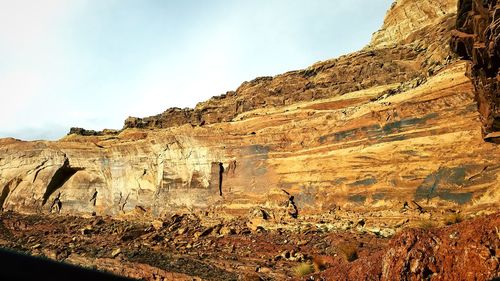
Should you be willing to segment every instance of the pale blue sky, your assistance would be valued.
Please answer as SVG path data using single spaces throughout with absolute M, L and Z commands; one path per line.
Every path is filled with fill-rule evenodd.
M 98 130 L 105 128 L 121 128 L 126 117 L 131 116 L 143 117 L 160 113 L 170 107 L 193 107 L 196 103 L 237 88 L 243 82 L 259 76 L 274 75 L 291 70 L 304 68 L 318 61 L 336 57 L 360 49 L 368 43 L 372 33 L 381 26 L 385 12 L 390 7 L 392 0 L 203 0 L 154 1 L 150 0 L 0 0 L 0 137 L 14 137 L 22 139 L 57 139 L 66 134 L 70 127 L 75 126 Z

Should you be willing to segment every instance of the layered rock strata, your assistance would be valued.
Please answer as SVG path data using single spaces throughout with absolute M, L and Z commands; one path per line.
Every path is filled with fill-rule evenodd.
M 382 29 L 375 33 L 369 46 L 362 51 L 315 64 L 303 70 L 292 71 L 273 77 L 259 77 L 249 82 L 245 82 L 236 90 L 200 103 L 193 109 L 171 108 L 158 115 L 144 118 L 130 117 L 125 121 L 124 128 L 165 128 L 188 124 L 197 126 L 232 121 L 243 113 L 258 109 L 267 108 L 283 107 L 297 102 L 310 101 L 333 97 L 360 90 L 393 83 L 419 84 L 440 69 L 450 61 L 448 43 L 455 21 L 456 5 L 455 1 L 415 1 L 405 0 L 394 3 L 385 20 Z
M 388 220 L 401 218 L 403 209 L 413 208 L 421 211 L 449 209 L 471 211 L 497 208 L 500 197 L 500 149 L 496 144 L 483 141 L 481 116 L 476 99 L 477 88 L 466 75 L 468 62 L 457 59 L 450 51 L 449 42 L 455 23 L 455 1 L 398 1 L 389 12 L 382 30 L 375 34 L 372 43 L 362 51 L 336 59 L 316 64 L 306 69 L 244 83 L 235 91 L 200 104 L 192 110 L 171 109 L 160 115 L 143 119 L 129 118 L 120 134 L 93 133 L 87 136 L 72 134 L 56 142 L 26 142 L 10 139 L 0 140 L 0 202 L 3 209 L 29 212 L 33 211 L 84 214 L 120 214 L 140 210 L 154 217 L 170 212 L 202 209 L 235 215 L 242 214 L 255 207 L 266 209 L 274 218 L 319 214 L 333 210 L 366 211 Z

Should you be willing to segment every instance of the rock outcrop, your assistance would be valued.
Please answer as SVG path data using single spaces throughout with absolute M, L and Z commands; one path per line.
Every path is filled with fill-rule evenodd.
M 381 47 L 392 46 L 407 43 L 415 40 L 413 32 L 423 29 L 426 29 L 433 25 L 439 25 L 443 18 L 456 13 L 456 1 L 452 1 L 448 0 L 444 1 L 422 0 L 418 1 L 410 0 L 396 0 L 392 5 L 385 19 L 382 28 L 374 34 L 370 46 L 373 47 Z
M 396 1 L 386 17 L 384 25 L 381 30 L 375 33 L 369 46 L 362 51 L 323 62 L 319 62 L 303 70 L 293 71 L 273 77 L 259 77 L 249 82 L 245 82 L 236 90 L 200 103 L 193 109 L 171 108 L 158 115 L 144 118 L 130 117 L 125 121 L 124 128 L 166 128 L 189 124 L 196 126 L 232 121 L 243 113 L 258 109 L 282 107 L 298 102 L 311 101 L 340 96 L 347 93 L 394 83 L 418 84 L 441 69 L 450 61 L 448 42 L 455 22 L 456 4 L 454 0 L 436 2 L 428 0 L 415 2 L 406 1 Z
M 381 28 L 363 50 L 339 58 L 317 63 L 305 69 L 243 83 L 238 89 L 198 104 L 194 109 L 171 108 L 158 115 L 144 118 L 128 117 L 122 130 L 94 131 L 74 127 L 62 140 L 27 142 L 11 138 L 0 139 L 0 246 L 69 263 L 95 268 L 134 278 L 149 280 L 283 280 L 297 277 L 332 280 L 492 280 L 499 277 L 500 148 L 498 144 L 499 12 L 497 1 L 491 0 L 397 0 L 391 7 Z
M 96 136 L 111 135 L 115 135 L 119 133 L 119 131 L 117 130 L 105 129 L 101 131 L 89 130 L 87 130 L 83 128 L 76 127 L 72 127 L 69 132 L 68 135 L 74 134 L 84 136 Z
M 472 61 L 472 67 L 467 71 L 474 84 L 476 96 L 483 125 L 483 134 L 486 140 L 500 143 L 500 74 L 499 70 L 500 66 L 500 4 L 495 0 L 482 1 L 476 0 L 460 0 L 458 4 L 458 17 L 456 26 L 457 30 L 453 32 L 453 37 L 452 46 L 455 51 L 464 58 Z
M 330 280 L 440 280 L 496 280 L 500 277 L 498 257 L 498 251 L 500 244 L 498 237 L 499 233 L 496 228 L 500 221 L 500 216 L 496 214 L 450 226 L 433 229 L 426 229 L 418 228 L 405 230 L 395 237 L 381 250 L 350 263 L 341 260 L 337 260 L 337 266 L 332 267 L 317 275 L 317 279 Z
M 397 1 L 387 15 L 383 29 L 375 34 L 371 44 L 362 51 L 273 77 L 263 77 L 242 84 L 237 90 L 199 104 L 193 109 L 170 109 L 158 116 L 126 119 L 124 130 L 117 134 L 75 132 L 56 142 L 3 140 L 0 149 L 0 202 L 3 209 L 27 212 L 50 212 L 84 214 L 119 214 L 141 210 L 152 216 L 183 210 L 201 209 L 233 215 L 244 214 L 254 207 L 264 207 L 275 217 L 290 217 L 288 209 L 296 215 L 319 214 L 333 210 L 366 211 L 373 217 L 383 216 L 387 220 L 399 220 L 412 204 L 420 212 L 431 212 L 449 208 L 470 212 L 480 209 L 497 209 L 500 196 L 500 150 L 497 144 L 484 142 L 477 100 L 478 85 L 466 76 L 469 63 L 456 57 L 451 51 L 449 44 L 456 20 L 455 1 Z
M 458 225 L 433 230 L 415 229 L 405 231 L 390 243 L 382 261 L 382 280 L 459 280 L 463 279 L 492 280 L 499 277 L 499 271 L 498 250 L 500 246 L 499 233 L 495 227 L 500 223 L 500 214 L 462 223 Z

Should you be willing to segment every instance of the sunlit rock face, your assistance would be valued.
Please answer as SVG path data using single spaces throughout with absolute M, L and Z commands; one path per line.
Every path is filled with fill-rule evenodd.
M 457 3 L 453 1 L 403 1 L 396 2 L 387 14 L 383 28 L 375 34 L 371 43 L 362 51 L 273 77 L 266 77 L 243 83 L 236 91 L 201 103 L 193 110 L 171 109 L 157 116 L 126 119 L 124 130 L 119 133 L 72 134 L 56 142 L 25 142 L 9 139 L 0 140 L 0 202 L 4 210 L 114 215 L 138 211 L 155 216 L 178 211 L 205 210 L 234 215 L 247 213 L 249 209 L 260 206 L 279 214 L 292 203 L 297 207 L 299 215 L 310 213 L 318 214 L 337 208 L 362 212 L 381 211 L 388 217 L 398 216 L 400 208 L 413 202 L 426 208 L 449 208 L 467 210 L 497 208 L 500 197 L 500 151 L 498 144 L 483 141 L 481 115 L 478 107 L 475 86 L 466 75 L 470 63 L 453 55 L 449 44 L 455 24 Z
M 395 45 L 408 42 L 414 40 L 411 33 L 423 29 L 431 26 L 440 24 L 441 20 L 449 16 L 455 16 L 457 9 L 457 0 L 451 0 L 438 1 L 432 0 L 422 0 L 418 1 L 410 0 L 395 0 L 385 18 L 382 28 L 378 31 L 374 33 L 370 46 L 375 47 L 379 47 Z

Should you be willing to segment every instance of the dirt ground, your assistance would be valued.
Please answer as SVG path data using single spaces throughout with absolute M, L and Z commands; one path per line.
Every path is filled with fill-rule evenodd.
M 430 241 L 436 237 L 447 237 L 452 248 L 454 243 L 463 249 L 460 240 L 473 246 L 487 246 L 490 260 L 485 277 L 498 276 L 499 235 L 496 226 L 500 227 L 500 214 L 490 216 L 487 223 L 481 222 L 485 235 L 467 231 L 460 227 L 463 223 L 435 230 L 413 229 L 398 234 L 393 238 L 385 238 L 375 234 L 350 231 L 326 230 L 316 225 L 287 226 L 270 230 L 263 227 L 250 227 L 246 219 L 241 218 L 208 222 L 195 215 L 173 215 L 165 219 L 146 222 L 113 219 L 109 217 L 83 217 L 55 215 L 26 215 L 9 212 L 0 213 L 0 247 L 105 271 L 132 278 L 148 280 L 288 280 L 302 278 L 308 280 L 349 280 L 354 277 L 359 280 L 383 280 L 385 275 L 392 274 L 393 280 L 402 280 L 404 271 L 413 276 L 434 276 L 428 271 L 403 268 L 408 261 L 397 259 L 412 258 L 412 249 L 401 249 L 407 245 L 399 239 L 416 240 L 412 243 L 417 249 L 419 240 L 426 239 Z M 459 236 L 460 232 L 479 237 L 474 241 L 465 237 L 456 241 L 448 237 Z M 431 249 L 424 249 L 437 258 L 446 248 L 442 247 L 436 253 Z M 469 221 L 467 229 L 477 229 Z M 394 268 L 394 272 L 385 272 L 386 267 Z M 393 261 L 385 261 L 393 253 Z M 421 258 L 423 265 L 426 261 L 424 253 Z M 421 246 L 427 247 L 430 242 Z

